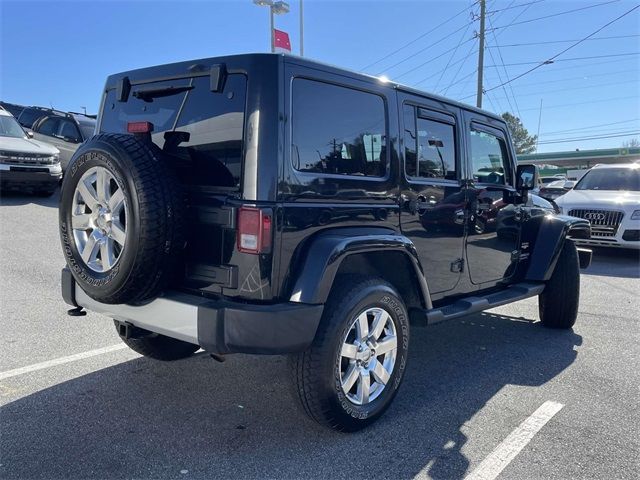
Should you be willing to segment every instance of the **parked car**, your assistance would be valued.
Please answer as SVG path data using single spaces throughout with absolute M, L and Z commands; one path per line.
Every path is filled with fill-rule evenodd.
M 589 221 L 559 215 L 528 202 L 528 193 L 536 184 L 536 169 L 529 165 L 517 165 L 508 127 L 501 116 L 403 86 L 296 57 L 268 54 L 251 54 L 197 60 L 136 70 L 108 77 L 95 135 L 75 152 L 63 181 L 59 212 L 60 234 L 67 265 L 62 274 L 62 296 L 76 316 L 88 309 L 114 318 L 117 331 L 127 346 L 148 357 L 165 361 L 189 357 L 201 347 L 218 358 L 227 353 L 290 354 L 293 383 L 303 407 L 311 418 L 334 429 L 354 431 L 373 423 L 387 409 L 402 382 L 408 359 L 410 323 L 436 323 L 530 297 L 540 296 L 540 319 L 544 326 L 565 329 L 575 325 L 579 294 L 579 265 L 589 265 L 590 250 L 578 250 L 568 237 L 589 237 Z M 480 197 L 489 192 L 498 198 L 490 201 L 507 233 L 499 236 L 495 228 L 447 228 L 474 224 Z
M 623 164 L 597 165 L 590 170 L 580 179 L 572 190 L 557 199 L 556 203 L 563 213 L 576 217 L 584 218 L 591 222 L 591 239 L 577 239 L 576 243 L 592 246 L 618 247 L 636 249 L 640 249 L 640 164 L 635 163 Z
M 547 184 L 539 190 L 539 196 L 546 199 L 554 202 L 557 198 L 571 190 L 577 182 L 569 180 L 556 180 L 558 181 L 551 182 Z
M 59 153 L 58 149 L 46 143 L 35 140 L 29 137 L 16 120 L 9 112 L 0 107 L 0 183 L 2 191 L 10 190 L 31 191 L 39 195 L 49 196 L 53 194 L 59 184 L 62 174 L 59 159 Z
M 16 117 L 18 121 L 25 129 L 30 130 L 35 122 L 44 116 L 58 113 L 63 114 L 65 113 L 53 109 L 42 107 L 34 106 L 29 107 L 24 107 L 20 115 Z
M 43 116 L 34 123 L 31 130 L 32 130 L 36 139 L 50 143 L 60 150 L 60 159 L 63 170 L 65 170 L 71 158 L 81 143 L 92 136 L 95 130 L 96 120 L 88 116 L 80 114 L 62 113 L 56 113 L 49 115 Z
M 18 117 L 25 107 L 21 105 L 14 104 L 2 101 L 0 101 L 0 106 L 10 113 L 16 118 L 18 118 Z

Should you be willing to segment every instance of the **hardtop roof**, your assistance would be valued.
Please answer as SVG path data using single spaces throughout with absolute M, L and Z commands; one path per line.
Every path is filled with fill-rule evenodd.
M 442 102 L 462 109 L 479 113 L 500 121 L 504 121 L 499 115 L 432 93 L 420 90 L 391 80 L 387 81 L 371 75 L 350 70 L 344 68 L 299 56 L 279 53 L 248 53 L 196 59 L 135 69 L 110 75 L 107 82 L 109 87 L 114 87 L 113 83 L 115 79 L 127 76 L 135 78 L 144 78 L 145 74 L 158 75 L 160 71 L 165 73 L 169 71 L 187 73 L 189 68 L 198 65 L 209 66 L 222 63 L 232 65 L 240 60 L 244 63 L 251 58 L 270 58 L 277 57 L 286 63 L 294 64 L 324 71 L 371 83 L 384 83 L 398 90 Z

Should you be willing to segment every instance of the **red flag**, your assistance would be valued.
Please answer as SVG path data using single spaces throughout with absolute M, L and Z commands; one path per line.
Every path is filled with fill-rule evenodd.
M 289 37 L 288 33 L 280 30 L 274 29 L 274 46 L 276 52 L 286 52 L 291 53 L 291 46 Z

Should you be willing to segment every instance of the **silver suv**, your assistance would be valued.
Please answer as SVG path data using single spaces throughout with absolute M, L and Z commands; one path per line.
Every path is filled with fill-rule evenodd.
M 71 158 L 80 144 L 92 136 L 94 132 L 96 123 L 95 119 L 90 116 L 74 113 L 57 113 L 44 116 L 33 123 L 32 129 L 35 139 L 49 143 L 59 149 L 62 169 L 65 170 Z

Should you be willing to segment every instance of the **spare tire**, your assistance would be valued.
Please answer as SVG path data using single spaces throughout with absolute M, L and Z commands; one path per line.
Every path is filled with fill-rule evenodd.
M 65 259 L 79 287 L 92 298 L 103 303 L 140 303 L 154 298 L 167 286 L 177 272 L 184 248 L 184 235 L 182 223 L 184 204 L 179 184 L 161 151 L 151 143 L 130 134 L 108 134 L 96 135 L 80 147 L 72 159 L 64 176 L 59 207 L 59 227 Z

